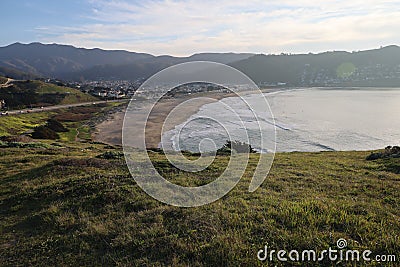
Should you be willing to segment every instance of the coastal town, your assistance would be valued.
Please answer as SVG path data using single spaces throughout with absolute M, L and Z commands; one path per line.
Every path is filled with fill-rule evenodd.
M 284 80 L 278 82 L 266 81 L 260 81 L 256 83 L 260 88 L 271 87 L 302 87 L 319 86 L 323 87 L 338 86 L 367 86 L 372 83 L 390 87 L 400 80 L 400 64 L 391 66 L 390 65 L 376 64 L 358 67 L 350 63 L 344 63 L 336 68 L 336 72 L 323 68 L 318 68 L 314 67 L 310 64 L 305 64 L 301 74 L 297 77 L 295 82 Z M 142 78 L 131 81 L 127 80 L 98 80 L 78 82 L 66 82 L 50 79 L 44 81 L 57 84 L 65 84 L 70 87 L 78 89 L 85 93 L 102 98 L 112 99 L 131 98 L 140 87 L 146 79 Z M 216 91 L 224 92 L 229 90 L 220 86 L 201 83 L 191 83 L 193 84 L 183 85 L 174 90 L 174 94 L 188 94 L 201 92 Z M 142 96 L 148 97 L 155 92 L 140 92 Z

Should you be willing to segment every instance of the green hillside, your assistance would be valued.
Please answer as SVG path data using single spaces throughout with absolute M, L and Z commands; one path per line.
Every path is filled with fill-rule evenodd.
M 0 86 L 0 99 L 5 99 L 8 109 L 21 109 L 31 107 L 36 107 L 63 104 L 68 104 L 93 101 L 98 99 L 93 96 L 84 93 L 78 90 L 71 88 L 59 86 L 35 80 L 29 80 L 19 81 L 11 81 L 7 86 Z
M 262 186 L 254 193 L 246 192 L 258 155 L 251 155 L 250 165 L 246 173 L 234 190 L 217 202 L 197 208 L 179 208 L 161 204 L 144 193 L 131 178 L 119 148 L 93 143 L 44 143 L 17 145 L 3 144 L 0 150 L 0 169 L 2 173 L 0 180 L 0 260 L 3 266 L 83 266 L 262 266 L 255 255 L 266 245 L 274 249 L 321 249 L 334 248 L 338 238 L 345 238 L 352 249 L 369 249 L 375 254 L 398 254 L 400 250 L 400 175 L 400 159 L 384 159 L 373 161 L 366 161 L 367 152 L 282 153 L 277 156 L 270 174 Z M 173 168 L 162 154 L 152 153 L 154 165 L 175 183 L 184 180 L 194 184 L 212 178 L 223 169 L 229 157 L 220 156 L 204 173 L 187 175 Z M 279 262 L 264 262 L 264 266 L 281 266 Z M 329 262 L 315 262 L 314 266 L 330 266 Z M 342 262 L 340 266 L 354 266 L 349 263 Z

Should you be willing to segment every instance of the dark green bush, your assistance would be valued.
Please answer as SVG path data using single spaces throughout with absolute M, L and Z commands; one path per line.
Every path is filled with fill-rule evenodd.
M 221 148 L 217 150 L 217 154 L 222 155 L 229 155 L 233 151 L 237 153 L 256 153 L 256 151 L 248 144 L 243 142 L 237 141 L 231 141 L 227 140 L 225 145 Z
M 373 160 L 385 158 L 400 158 L 400 147 L 398 146 L 389 146 L 385 148 L 384 152 L 372 153 L 368 156 L 367 156 L 366 160 Z
M 68 132 L 68 129 L 64 127 L 62 123 L 61 123 L 55 119 L 49 119 L 46 124 L 47 127 L 52 130 L 56 132 Z
M 122 152 L 108 151 L 104 153 L 97 156 L 96 157 L 96 158 L 109 159 L 120 159 L 124 157 L 124 153 Z
M 54 131 L 46 126 L 39 126 L 35 128 L 33 133 L 31 134 L 32 138 L 37 139 L 46 139 L 55 140 L 60 138 L 60 136 Z

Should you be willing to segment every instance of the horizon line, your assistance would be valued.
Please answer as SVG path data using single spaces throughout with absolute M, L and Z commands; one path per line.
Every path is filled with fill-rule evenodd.
M 342 52 L 351 53 L 369 51 L 384 49 L 390 47 L 395 47 L 400 48 L 400 45 L 394 44 L 381 45 L 380 47 L 376 48 L 371 48 L 363 50 L 351 50 L 353 51 L 345 50 L 329 50 L 314 52 L 300 52 L 296 53 L 286 52 L 275 53 L 253 52 L 236 52 L 232 51 L 220 52 L 196 52 L 183 56 L 167 54 L 160 54 L 156 55 L 151 53 L 135 51 L 124 49 L 109 49 L 98 47 L 81 47 L 70 44 L 52 43 L 47 43 L 35 41 L 29 43 L 25 43 L 17 41 L 6 45 L 0 47 L 0 48 L 4 48 L 9 47 L 15 45 L 32 45 L 37 44 L 46 46 L 47 45 L 54 45 L 72 47 L 78 49 L 92 50 L 113 51 L 126 52 L 140 54 L 145 54 L 157 57 L 169 56 L 179 58 L 183 58 L 201 54 L 252 54 L 253 56 L 258 55 L 263 55 L 267 56 L 270 55 L 277 56 L 284 55 L 291 56 L 312 54 L 316 55 L 320 54 L 336 52 Z

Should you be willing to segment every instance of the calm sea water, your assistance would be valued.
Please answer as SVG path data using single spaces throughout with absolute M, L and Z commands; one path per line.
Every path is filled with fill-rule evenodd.
M 363 89 L 341 89 L 312 88 L 306 89 L 285 90 L 264 95 L 269 102 L 270 110 L 259 95 L 248 95 L 242 99 L 234 97 L 224 99 L 218 102 L 205 105 L 185 123 L 177 126 L 171 131 L 164 133 L 162 140 L 162 145 L 168 148 L 195 151 L 209 151 L 222 146 L 229 139 L 247 142 L 260 151 L 300 151 L 367 150 L 383 148 L 388 145 L 400 145 L 400 89 L 373 88 Z M 250 103 L 253 109 L 249 109 L 246 103 Z M 273 136 L 276 128 L 276 138 Z

